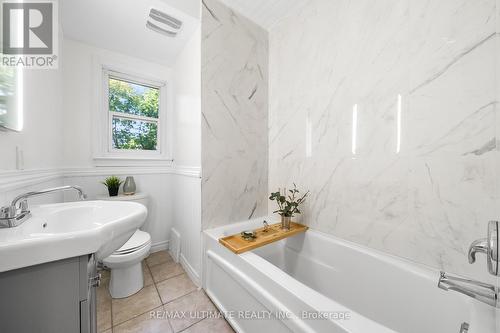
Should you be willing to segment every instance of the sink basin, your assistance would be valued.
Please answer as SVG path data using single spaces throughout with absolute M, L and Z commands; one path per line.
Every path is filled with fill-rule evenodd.
M 94 253 L 99 261 L 108 256 L 123 245 L 144 222 L 147 215 L 147 208 L 139 203 L 131 202 L 109 201 L 82 201 L 34 206 L 30 209 L 33 216 L 17 227 L 0 229 L 0 272 L 87 254 Z

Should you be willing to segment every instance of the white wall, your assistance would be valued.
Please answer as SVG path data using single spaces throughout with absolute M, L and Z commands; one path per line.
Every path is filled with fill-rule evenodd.
M 63 161 L 63 141 L 61 134 L 63 119 L 62 101 L 61 96 L 62 78 L 62 32 L 60 32 L 59 49 L 59 69 L 23 69 L 23 103 L 24 127 L 21 132 L 4 131 L 0 129 L 0 171 L 16 169 L 16 146 L 23 151 L 24 159 L 24 169 L 43 169 L 61 166 Z
M 201 253 L 202 249 L 201 230 L 201 181 L 200 177 L 190 177 L 174 175 L 171 182 L 173 190 L 172 201 L 173 226 L 179 233 L 181 238 L 180 253 L 180 260 L 183 265 L 190 276 L 196 284 L 200 285 L 201 279 Z
M 54 187 L 63 185 L 63 179 L 60 174 L 52 172 L 27 172 L 21 177 L 19 177 L 19 172 L 7 172 L 0 176 L 0 206 L 5 206 L 10 204 L 11 202 L 17 195 L 31 191 Z M 62 202 L 64 196 L 60 193 L 53 193 L 55 194 L 46 195 L 42 197 L 34 197 L 28 200 L 29 204 L 36 204 Z M 29 173 L 34 179 L 28 180 L 30 176 Z
M 24 127 L 21 132 L 4 131 L 0 130 L 0 206 L 8 205 L 15 196 L 28 191 L 63 185 L 63 178 L 58 169 L 63 163 L 63 140 L 61 135 L 63 124 L 63 114 L 61 93 L 63 82 L 63 76 L 62 71 L 63 61 L 62 57 L 63 35 L 59 29 L 59 68 L 54 70 L 34 69 L 23 69 L 23 103 Z M 30 204 L 61 202 L 63 198 L 62 194 L 58 193 L 42 197 L 29 199 Z M 21 150 L 24 157 L 23 170 L 16 170 L 16 145 Z
M 107 176 L 117 175 L 123 178 L 130 175 L 135 177 L 138 192 L 146 192 L 150 198 L 148 220 L 142 228 L 151 234 L 154 251 L 167 247 L 171 229 L 174 225 L 182 235 L 181 262 L 195 281 L 199 281 L 199 273 L 201 269 L 201 217 L 200 152 L 201 148 L 200 107 L 200 26 L 192 36 L 179 56 L 174 69 L 85 44 L 68 38 L 60 37 L 60 66 L 58 70 L 25 71 L 25 129 L 20 133 L 0 132 L 0 181 L 0 205 L 5 205 L 17 194 L 31 190 L 66 184 L 81 185 L 91 200 L 108 192 L 100 182 Z M 175 162 L 129 164 L 121 161 L 114 166 L 99 167 L 93 157 L 94 119 L 93 114 L 98 108 L 97 91 L 101 88 L 100 75 L 96 75 L 98 63 L 103 63 L 151 78 L 159 78 L 167 83 L 168 122 L 170 126 L 168 136 Z M 76 200 L 75 193 L 68 192 L 30 200 L 30 203 L 59 202 L 63 200 Z M 15 168 L 15 146 L 24 150 L 26 171 L 9 171 Z M 199 1 L 192 1 L 188 6 L 191 16 L 199 18 Z
M 196 281 L 201 268 L 200 212 L 200 131 L 200 32 L 198 28 L 179 56 L 173 69 L 125 56 L 67 39 L 65 43 L 65 57 L 67 64 L 64 71 L 65 147 L 65 162 L 69 172 L 64 183 L 81 185 L 88 193 L 90 197 L 107 193 L 105 187 L 99 183 L 106 175 L 115 174 L 122 176 L 131 175 L 135 177 L 138 189 L 149 194 L 150 203 L 148 220 L 143 228 L 151 234 L 153 244 L 160 248 L 170 237 L 170 231 L 173 226 L 181 233 L 181 260 Z M 168 114 L 171 125 L 172 154 L 175 167 L 153 167 L 145 166 L 128 168 L 122 167 L 94 167 L 92 156 L 92 111 L 96 107 L 95 98 L 96 81 L 95 74 L 96 59 L 117 66 L 129 68 L 133 72 L 150 76 L 163 77 L 170 89 L 167 97 L 171 110 Z
M 146 76 L 154 75 L 163 78 L 170 85 L 174 85 L 171 81 L 171 70 L 166 67 L 102 49 L 69 39 L 65 39 L 64 44 L 65 63 L 63 72 L 64 78 L 63 96 L 64 118 L 64 128 L 63 132 L 64 142 L 65 169 L 71 170 L 65 180 L 65 184 L 76 184 L 82 186 L 91 198 L 106 193 L 106 188 L 100 183 L 106 176 L 117 175 L 123 178 L 129 175 L 134 176 L 139 191 L 148 193 L 150 202 L 148 218 L 143 228 L 151 234 L 153 246 L 165 246 L 168 239 L 171 223 L 171 216 L 169 174 L 164 168 L 152 169 L 147 167 L 145 172 L 143 168 L 95 167 L 93 156 L 93 139 L 95 133 L 93 113 L 100 105 L 96 95 L 101 85 L 98 66 L 102 63 L 128 69 L 131 73 L 142 73 Z M 167 99 L 173 100 L 172 89 Z
M 162 0 L 165 2 L 169 5 L 182 11 L 188 14 L 197 19 L 201 18 L 200 17 L 200 8 L 201 0 Z
M 98 120 L 93 118 L 93 113 L 101 107 L 101 102 L 98 98 L 98 94 L 102 80 L 98 69 L 99 63 L 125 69 L 131 73 L 161 79 L 167 82 L 168 91 L 167 102 L 169 111 L 172 111 L 173 101 L 173 83 L 171 69 L 164 66 L 134 58 L 69 39 L 64 39 L 64 51 L 65 63 L 63 71 L 64 79 L 63 96 L 64 118 L 64 154 L 66 167 L 93 167 L 96 163 L 93 159 L 93 138 L 96 133 L 93 122 Z
M 201 32 L 199 26 L 180 55 L 174 69 L 174 88 L 175 102 L 174 129 L 174 164 L 184 169 L 195 171 L 200 170 L 201 160 L 201 78 L 200 74 L 201 59 Z M 172 175 L 172 190 L 174 194 L 172 197 L 173 227 L 181 236 L 180 254 L 182 263 L 193 280 L 199 284 L 200 280 L 201 266 L 201 176 Z
M 200 53 L 201 51 L 201 33 L 199 25 L 183 50 L 179 55 L 177 63 L 175 64 L 173 76 L 174 86 L 175 106 L 173 131 L 175 144 L 173 148 L 173 156 L 175 156 L 175 164 L 181 166 L 189 166 L 200 167 L 201 163 L 201 81 L 200 77 L 201 67 Z
M 26 127 L 21 133 L 1 132 L 0 151 L 6 158 L 0 160 L 1 169 L 13 169 L 15 165 L 15 146 L 19 145 L 24 151 L 26 172 L 4 172 L 0 178 L 0 199 L 4 205 L 20 192 L 56 185 L 73 184 L 82 186 L 90 198 L 106 194 L 106 188 L 100 183 L 106 176 L 114 174 L 123 178 L 129 175 L 134 176 L 139 191 L 148 193 L 150 198 L 149 215 L 143 229 L 149 232 L 155 249 L 166 248 L 172 223 L 173 213 L 174 179 L 181 193 L 187 193 L 181 182 L 199 182 L 200 139 L 199 102 L 199 81 L 196 76 L 199 71 L 199 35 L 193 39 L 180 58 L 178 76 L 181 83 L 174 94 L 172 69 L 91 46 L 65 38 L 60 44 L 61 51 L 60 68 L 55 71 L 26 71 L 25 83 Z M 96 107 L 95 91 L 99 88 L 95 77 L 96 59 L 115 65 L 128 68 L 132 71 L 163 76 L 170 87 L 168 98 L 171 108 L 170 121 L 176 123 L 175 136 L 179 142 L 174 153 L 179 155 L 179 159 L 183 165 L 175 169 L 170 166 L 96 167 L 93 158 L 92 138 L 93 134 L 92 113 Z M 61 195 L 32 199 L 33 203 L 53 202 L 63 200 Z M 192 205 L 182 203 L 182 208 L 191 214 L 194 209 L 199 209 L 199 199 L 195 199 Z M 182 226 L 194 219 L 183 214 L 175 214 Z M 174 100 L 183 114 L 174 117 Z M 75 200 L 74 193 L 66 193 L 65 200 Z M 199 259 L 194 257 L 192 266 L 199 269 Z M 187 195 L 199 196 L 199 191 Z M 182 230 L 188 240 L 187 231 Z M 180 95 L 177 100 L 176 93 Z

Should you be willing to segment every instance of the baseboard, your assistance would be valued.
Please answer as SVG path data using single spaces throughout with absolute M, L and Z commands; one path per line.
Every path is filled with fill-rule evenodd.
M 167 250 L 168 248 L 169 242 L 167 239 L 166 241 L 156 242 L 157 243 L 152 243 L 150 251 L 150 253 L 159 252 L 157 251 Z
M 197 287 L 201 287 L 201 283 L 199 275 L 189 263 L 186 259 L 182 253 L 180 255 L 180 263 L 190 278 Z

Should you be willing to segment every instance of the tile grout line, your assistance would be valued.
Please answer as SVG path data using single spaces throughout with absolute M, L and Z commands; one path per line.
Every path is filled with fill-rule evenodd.
M 199 320 L 200 321 L 195 322 L 183 329 L 177 332 L 177 333 L 181 333 L 187 330 L 193 326 L 197 324 L 202 322 L 203 321 L 208 319 L 208 317 L 206 317 Z
M 124 323 L 134 319 L 141 315 L 142 315 L 152 310 L 154 309 L 152 309 L 140 314 L 126 320 L 122 322 L 114 324 L 113 314 L 113 310 L 112 312 L 113 306 L 113 299 L 111 296 L 111 303 L 110 307 L 111 311 L 111 332 L 113 332 L 115 327 L 120 325 Z M 145 262 L 145 266 L 151 274 L 151 272 L 148 265 L 147 266 L 147 262 Z M 147 287 L 150 287 L 148 286 L 143 286 L 143 287 L 141 290 Z M 161 300 L 160 298 L 160 303 L 162 303 Z M 154 280 L 152 279 L 153 280 L 153 284 L 154 284 Z M 134 295 L 129 296 L 130 297 Z
M 158 289 L 157 284 L 153 279 L 153 283 L 156 289 L 159 299 L 160 299 L 161 307 L 164 313 L 166 311 L 164 305 L 166 304 L 164 304 Z M 167 322 L 171 330 L 171 332 L 174 332 L 174 330 L 171 323 L 169 318 L 167 316 Z M 149 267 L 148 268 L 149 270 Z
M 112 308 L 113 306 L 112 297 L 110 306 L 111 312 L 111 327 L 108 329 L 114 332 L 116 327 L 132 320 L 156 309 L 161 308 L 165 311 L 165 306 L 175 301 L 177 301 L 192 294 L 197 291 L 202 290 L 201 288 L 196 288 L 196 289 L 178 297 L 168 301 L 169 302 L 164 303 L 159 292 L 158 284 L 182 275 L 182 274 L 186 274 L 187 278 L 191 280 L 183 268 L 179 274 L 177 274 L 169 277 L 163 280 L 157 281 L 154 280 L 151 268 L 159 265 L 166 264 L 173 262 L 178 265 L 171 257 L 172 261 L 168 261 L 160 263 L 153 265 L 149 265 L 145 259 L 145 267 L 151 275 L 152 281 L 160 301 L 160 305 L 159 306 L 136 315 L 122 322 L 114 324 L 114 321 Z M 205 317 L 193 323 L 187 327 L 177 332 L 175 331 L 169 318 L 167 318 L 168 325 L 174 333 L 180 333 L 186 330 L 194 325 L 199 323 L 208 318 L 209 317 Z M 145 288 L 150 286 L 144 286 Z
M 113 304 L 112 299 L 111 297 L 110 304 L 110 309 L 111 315 L 110 313 L 111 321 L 111 333 L 113 333 L 114 329 L 112 328 L 114 328 L 113 321 Z
M 182 298 L 201 290 L 205 296 L 214 307 L 218 313 L 219 312 L 221 311 L 215 306 L 211 300 L 202 289 L 203 288 L 198 289 L 197 287 L 197 289 L 175 299 L 167 303 L 166 304 L 170 303 L 174 301 L 182 299 Z M 202 318 L 192 323 L 188 326 L 181 330 L 177 332 L 173 331 L 176 333 L 181 333 L 185 331 L 195 325 L 202 322 L 203 321 L 208 319 L 209 318 L 208 316 L 203 318 Z
M 160 298 L 164 311 L 166 311 L 164 307 L 164 306 L 173 302 L 181 299 L 199 290 L 198 289 L 198 288 L 190 292 L 178 297 L 168 301 L 164 304 L 158 289 L 157 284 L 168 280 L 186 273 L 187 278 L 191 280 L 183 268 L 182 272 L 178 274 L 161 281 L 155 281 L 153 277 L 153 282 Z M 187 327 L 178 332 L 177 333 L 183 332 L 184 331 L 190 327 L 206 319 L 207 318 L 203 318 L 193 323 Z M 172 330 L 172 332 L 176 333 L 173 327 L 171 322 L 169 318 L 167 318 L 169 325 Z M 151 272 L 150 266 L 146 263 L 151 274 L 153 276 Z M 158 265 L 154 265 L 152 266 L 156 266 Z
M 175 259 L 174 261 L 168 253 L 167 251 L 168 256 L 169 255 L 170 258 L 171 259 L 164 262 L 162 262 L 152 265 L 151 265 L 147 262 L 147 258 L 146 257 L 145 262 L 148 267 L 148 268 L 156 266 L 161 264 L 165 264 L 170 262 L 174 262 L 175 264 Z M 157 253 L 156 251 L 155 253 Z
M 110 330 L 111 328 L 111 333 L 113 333 L 114 329 L 112 328 L 114 327 L 113 322 L 113 299 L 109 291 L 109 287 L 111 278 L 111 272 L 109 269 L 109 274 L 107 286 L 106 291 L 109 295 L 110 299 L 110 309 L 111 325 Z
M 159 308 L 163 308 L 163 305 L 161 305 L 159 306 L 154 308 L 146 311 L 124 321 L 119 323 L 116 325 L 112 326 L 112 328 L 114 328 L 128 322 L 138 318 L 139 317 L 147 313 Z
M 187 274 L 186 275 L 188 274 L 184 271 L 180 273 L 169 277 L 167 278 L 156 282 L 156 280 L 155 282 L 153 277 L 153 281 L 156 285 L 156 283 L 160 283 L 166 281 L 175 277 L 177 277 L 183 274 Z M 189 279 L 189 276 L 188 277 Z
M 155 284 L 156 292 L 158 293 L 158 297 L 160 298 L 161 307 L 165 313 L 165 304 L 161 298 L 160 292 L 158 289 L 157 283 L 162 282 L 163 281 L 161 281 L 156 282 L 154 278 L 153 277 L 153 273 L 151 272 L 151 268 L 147 262 L 146 261 L 146 266 L 148 266 L 149 273 L 151 274 L 151 278 L 153 281 L 154 286 Z M 169 327 L 172 332 L 173 333 L 175 333 L 174 326 L 173 328 L 172 324 L 167 316 L 167 322 Z M 164 281 L 167 281 L 169 279 L 165 279 Z M 174 276 L 170 277 L 173 278 Z
M 116 327 L 133 320 L 140 316 L 141 316 L 156 309 L 161 308 L 165 311 L 164 305 L 166 305 L 175 301 L 182 299 L 182 298 L 194 293 L 199 290 L 197 289 L 195 290 L 190 292 L 184 295 L 170 301 L 164 304 L 163 303 L 159 306 L 152 309 L 146 311 L 126 320 L 115 325 L 112 324 L 112 328 L 108 328 L 113 332 Z M 168 323 L 173 333 L 179 333 L 186 331 L 186 330 L 195 325 L 203 321 L 208 319 L 208 317 L 204 317 L 192 323 L 188 326 L 181 330 L 177 332 L 175 332 L 175 331 L 169 319 L 167 318 Z M 207 297 L 212 304 L 214 303 L 208 297 L 208 296 Z M 214 306 L 217 311 L 219 311 L 217 307 Z M 161 302 L 161 297 L 160 300 Z
M 165 303 L 162 305 L 167 305 L 175 301 L 182 299 L 182 298 L 187 296 L 198 291 L 197 289 L 192 291 L 191 291 L 185 294 L 180 296 Z
M 154 264 L 149 264 L 146 260 L 146 265 L 149 266 L 153 267 L 158 265 L 167 263 L 172 262 L 176 263 L 175 262 L 175 260 L 171 258 L 170 260 L 167 260 L 163 262 L 161 262 Z
M 165 310 L 166 312 L 164 305 L 166 304 L 164 304 L 160 294 L 157 286 L 157 282 L 154 279 L 149 265 L 146 261 L 146 265 L 151 275 L 153 282 L 154 285 L 161 303 L 161 307 L 165 313 Z M 167 316 L 167 322 L 171 330 L 171 332 L 174 332 L 174 330 L 169 318 Z
M 148 286 L 144 286 L 139 292 L 143 290 L 143 289 L 154 285 L 158 296 L 160 301 L 160 305 L 157 307 L 155 307 L 139 314 L 133 316 L 133 317 L 126 320 L 115 325 L 112 320 L 112 328 L 113 328 L 131 320 L 135 319 L 140 316 L 145 314 L 157 308 L 162 307 L 163 307 L 163 304 L 161 298 L 154 282 L 154 280 L 153 279 L 153 284 Z M 132 295 L 128 297 L 132 297 L 134 295 Z M 149 267 L 146 268 L 149 270 Z M 138 293 L 137 291 L 136 295 Z
M 205 292 L 202 287 L 196 287 L 196 289 L 183 295 L 164 303 L 159 292 L 157 285 L 158 284 L 168 280 L 179 276 L 185 273 L 189 280 L 192 280 L 183 268 L 182 271 L 183 272 L 160 281 L 154 281 L 153 275 L 151 271 L 151 267 L 154 267 L 162 264 L 166 264 L 170 262 L 170 261 L 153 265 L 149 265 L 146 260 L 146 265 L 153 279 L 153 284 L 154 284 L 161 301 L 162 305 L 164 311 L 166 311 L 165 306 L 175 301 L 177 301 L 194 293 L 201 290 L 206 297 L 216 310 L 216 311 L 220 313 L 220 311 L 218 308 L 208 296 Z M 205 317 L 193 323 L 179 331 L 175 332 L 175 331 L 169 318 L 167 318 L 169 325 L 172 330 L 172 332 L 176 333 L 180 333 L 184 332 L 193 326 L 198 324 L 204 321 L 209 319 L 209 317 Z M 224 317 L 223 319 L 227 324 L 234 332 L 234 330 Z M 169 254 L 170 257 L 174 263 L 179 264 L 174 261 Z

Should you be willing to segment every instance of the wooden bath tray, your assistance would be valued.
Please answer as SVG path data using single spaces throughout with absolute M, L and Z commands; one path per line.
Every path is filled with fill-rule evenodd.
M 239 254 L 246 252 L 277 241 L 306 231 L 308 227 L 304 225 L 292 222 L 290 222 L 290 230 L 281 230 L 281 223 L 273 224 L 268 226 L 267 233 L 264 227 L 255 230 L 256 234 L 256 238 L 249 240 L 243 239 L 240 233 L 224 237 L 219 239 L 219 242 L 233 252 Z

